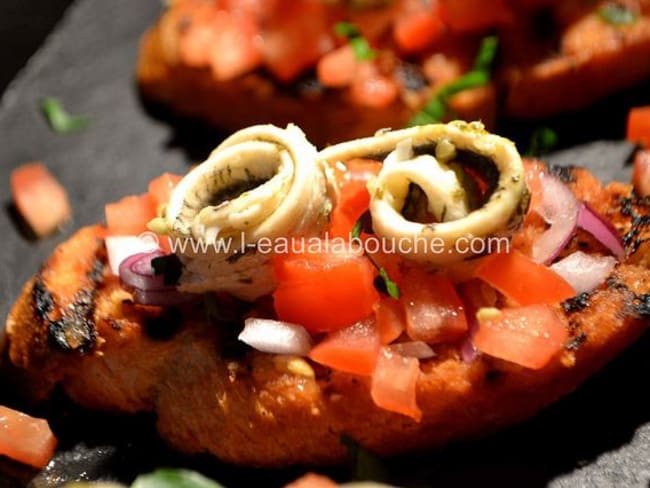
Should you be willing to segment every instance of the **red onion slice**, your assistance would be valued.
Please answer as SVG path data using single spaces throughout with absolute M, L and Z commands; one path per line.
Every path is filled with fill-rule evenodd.
M 549 263 L 555 259 L 571 240 L 577 228 L 581 205 L 569 188 L 556 177 L 545 173 L 542 180 L 542 201 L 540 207 L 540 215 L 551 226 L 534 242 L 532 250 L 532 257 L 536 262 Z
M 157 244 L 151 241 L 148 241 L 138 236 L 107 236 L 105 239 L 109 268 L 114 275 L 119 276 L 119 266 L 123 260 L 133 255 L 140 253 L 150 252 L 158 249 Z
M 589 292 L 601 285 L 606 280 L 613 270 L 617 262 L 616 259 L 610 256 L 594 256 L 578 251 L 551 265 L 552 269 L 566 280 L 573 287 L 577 294 Z
M 158 290 L 165 290 L 171 287 L 164 285 L 164 277 L 161 275 L 155 275 L 151 263 L 152 259 L 166 255 L 160 250 L 156 250 L 148 253 L 137 253 L 127 258 L 120 263 L 119 270 L 119 275 L 122 282 L 130 287 L 145 291 Z
M 245 327 L 238 337 L 239 340 L 260 351 L 275 354 L 279 354 L 305 356 L 309 353 L 312 347 L 312 340 L 310 335 L 305 328 L 299 325 L 269 319 L 253 318 L 249 318 L 245 320 Z
M 626 253 L 622 240 L 618 232 L 611 223 L 595 211 L 592 207 L 585 203 L 581 204 L 578 220 L 578 226 L 586 231 L 602 244 L 608 248 L 619 260 L 624 258 Z
M 412 342 L 395 343 L 390 345 L 389 349 L 393 352 L 405 357 L 411 357 L 419 359 L 426 359 L 434 357 L 435 353 L 429 345 L 422 341 L 410 341 Z

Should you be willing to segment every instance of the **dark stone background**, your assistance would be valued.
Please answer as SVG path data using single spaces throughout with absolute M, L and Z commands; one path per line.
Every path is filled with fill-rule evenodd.
M 60 18 L 66 8 L 71 4 L 73 0 L 1 0 L 0 5 L 0 93 L 2 93 L 18 71 L 23 67 L 28 59 L 38 48 Z

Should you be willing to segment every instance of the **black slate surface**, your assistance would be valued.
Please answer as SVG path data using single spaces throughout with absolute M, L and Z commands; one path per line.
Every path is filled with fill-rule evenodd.
M 219 139 L 217 135 L 199 125 L 175 120 L 159 110 L 144 109 L 132 80 L 139 36 L 161 10 L 160 0 L 76 0 L 57 29 L 4 95 L 0 104 L 0 196 L 3 207 L 0 217 L 0 317 L 4 318 L 22 285 L 54 247 L 79 227 L 102 219 L 104 203 L 145 189 L 148 181 L 162 171 L 183 171 L 189 162 L 199 161 Z M 393 483 L 408 486 L 528 486 L 572 487 L 577 486 L 648 487 L 650 480 L 650 399 L 646 392 L 650 367 L 650 339 L 648 335 L 572 395 L 525 424 L 477 442 L 458 445 L 445 450 L 386 460 Z M 24 486 L 49 487 L 74 479 L 118 479 L 128 482 L 139 472 L 162 466 L 187 466 L 200 470 L 229 486 L 278 486 L 301 473 L 302 469 L 269 472 L 226 466 L 208 457 L 183 457 L 168 450 L 157 440 L 151 415 L 128 417 L 101 415 L 80 410 L 59 396 L 54 402 L 38 407 L 21 405 L 8 389 L 0 387 L 0 403 L 26 407 L 31 413 L 47 415 L 61 441 L 60 452 L 47 470 L 39 474 L 5 460 L 0 460 L 0 487 Z M 615 140 L 591 142 L 595 139 L 620 139 L 623 134 L 625 114 L 630 103 L 650 103 L 648 84 L 611 98 L 585 113 L 566 115 L 546 122 L 559 130 L 563 148 L 550 159 L 556 163 L 589 165 L 604 179 L 629 178 L 629 169 L 622 166 L 633 148 Z M 27 241 L 20 233 L 11 217 L 8 177 L 11 169 L 28 160 L 43 160 L 69 191 L 75 220 L 57 236 L 36 242 Z M 39 111 L 38 100 L 44 96 L 58 96 L 72 113 L 89 115 L 92 125 L 80 134 L 56 135 L 48 129 Z M 524 143 L 534 125 L 510 120 L 502 123 L 502 131 Z M 343 481 L 350 474 L 346 466 L 325 472 Z

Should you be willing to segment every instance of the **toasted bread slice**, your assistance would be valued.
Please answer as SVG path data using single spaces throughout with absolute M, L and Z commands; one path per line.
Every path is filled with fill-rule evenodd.
M 400 96 L 392 103 L 380 109 L 356 105 L 347 88 L 327 88 L 313 83 L 280 83 L 262 69 L 225 81 L 216 80 L 208 66 L 199 67 L 185 63 L 180 53 L 181 38 L 195 11 L 205 8 L 205 4 L 188 0 L 177 0 L 166 10 L 158 21 L 143 37 L 137 69 L 138 82 L 145 98 L 168 106 L 180 114 L 205 120 L 219 129 L 229 132 L 258 123 L 271 123 L 282 127 L 291 122 L 300 126 L 318 147 L 348 139 L 370 136 L 381 128 L 401 129 L 438 89 L 471 69 L 481 33 L 447 34 L 417 55 L 401 61 L 390 42 L 384 51 L 395 67 L 394 74 L 400 88 Z M 614 24 L 606 20 L 600 12 L 612 2 L 586 2 L 582 0 L 554 1 L 541 1 L 537 10 L 514 1 L 510 3 L 515 13 L 513 22 L 498 26 L 502 52 L 492 82 L 485 86 L 463 91 L 450 98 L 448 116 L 467 120 L 482 120 L 488 129 L 493 127 L 497 116 L 503 114 L 520 118 L 540 118 L 583 108 L 613 92 L 629 87 L 650 77 L 650 0 L 628 0 L 623 4 L 637 16 L 630 24 Z
M 227 462 L 272 467 L 294 464 L 336 463 L 346 457 L 339 437 L 346 433 L 372 452 L 389 455 L 478 436 L 524 420 L 572 390 L 642 334 L 650 321 L 650 254 L 649 201 L 634 196 L 629 185 L 612 184 L 604 189 L 585 169 L 563 172 L 577 196 L 587 201 L 610 220 L 626 238 L 628 256 L 599 289 L 566 302 L 561 309 L 570 327 L 570 340 L 563 351 L 541 370 L 530 370 L 483 355 L 470 363 L 462 362 L 457 345 L 439 347 L 435 358 L 422 360 L 416 398 L 424 414 L 421 422 L 376 407 L 369 394 L 369 379 L 322 368 L 302 358 L 271 355 L 250 350 L 234 355 L 228 325 L 209 320 L 201 301 L 172 311 L 132 304 L 131 296 L 107 270 L 102 227 L 85 227 L 56 249 L 39 272 L 26 284 L 7 321 L 10 360 L 17 383 L 36 399 L 45 399 L 58 383 L 73 401 L 89 408 L 122 412 L 155 412 L 161 437 L 178 450 L 190 453 L 208 452 Z M 597 243 L 577 236 L 571 245 L 589 253 L 601 250 Z

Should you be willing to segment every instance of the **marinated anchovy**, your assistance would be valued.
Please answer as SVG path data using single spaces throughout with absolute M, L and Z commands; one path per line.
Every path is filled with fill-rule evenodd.
M 529 193 L 525 184 L 523 164 L 514 144 L 508 140 L 486 132 L 481 124 L 456 121 L 448 124 L 437 124 L 389 132 L 381 132 L 374 137 L 352 141 L 329 147 L 320 153 L 320 157 L 331 164 L 361 157 L 384 159 L 383 169 L 368 185 L 371 196 L 370 210 L 373 228 L 377 236 L 396 244 L 390 247 L 410 260 L 436 265 L 444 265 L 473 257 L 487 247 L 473 241 L 478 240 L 486 241 L 490 237 L 509 237 L 519 226 L 528 207 Z M 485 187 L 482 192 L 472 175 L 476 175 Z M 457 245 L 461 242 L 474 245 Z
M 179 290 L 188 292 L 225 291 L 243 299 L 251 300 L 271 292 L 274 286 L 270 260 L 271 252 L 257 250 L 260 240 L 270 243 L 279 238 L 286 239 L 317 235 L 323 230 L 334 202 L 335 192 L 330 171 L 325 164 L 318 161 L 316 149 L 309 143 L 300 129 L 292 124 L 284 130 L 271 125 L 261 125 L 248 128 L 235 133 L 216 148 L 207 160 L 188 174 L 177 186 L 162 217 L 153 221 L 151 228 L 188 244 L 178 253 L 185 267 L 179 282 Z

